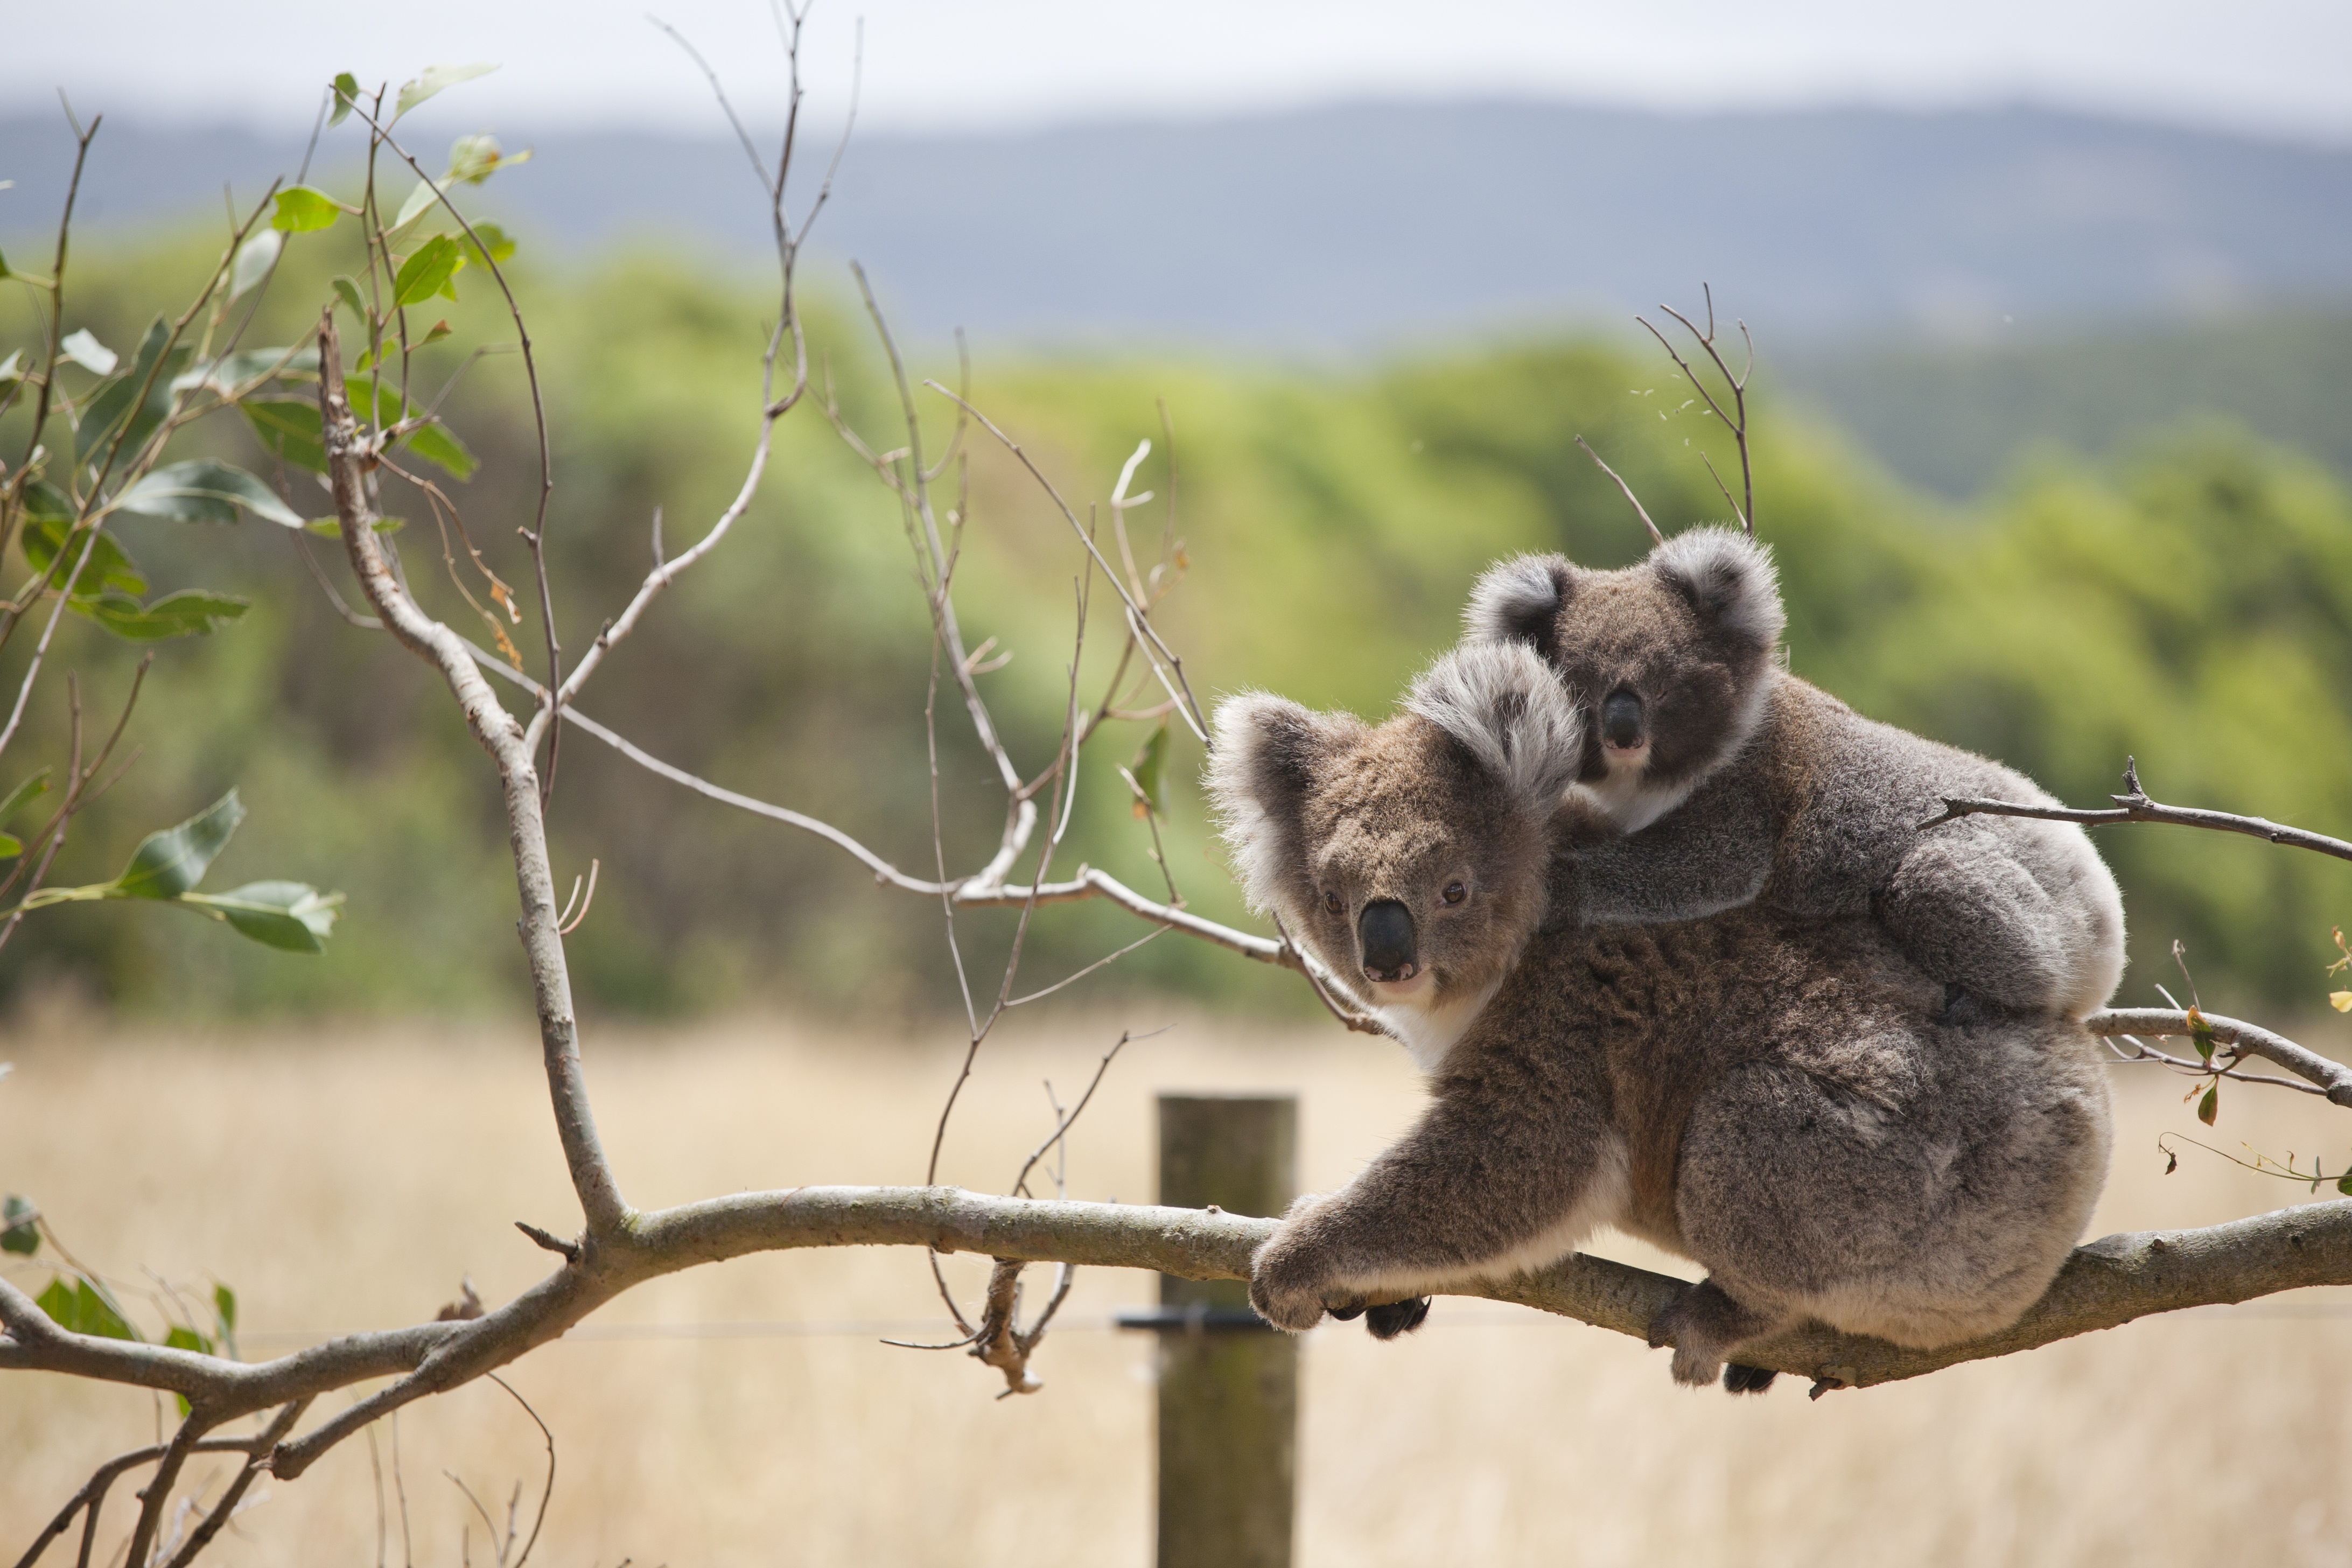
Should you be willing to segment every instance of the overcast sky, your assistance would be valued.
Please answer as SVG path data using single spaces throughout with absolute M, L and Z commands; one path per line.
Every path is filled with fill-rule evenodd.
M 1934 106 L 2016 99 L 2352 142 L 2352 5 L 2343 0 L 1986 0 L 1933 5 L 1871 0 L 1454 0 L 1439 5 L 1361 0 L 824 0 L 809 22 L 808 69 L 817 105 L 837 111 L 862 18 L 865 123 L 878 130 L 999 129 L 1105 117 L 1193 117 L 1368 98 L 1529 95 L 1688 109 L 1836 103 Z M 236 121 L 277 132 L 309 119 L 319 83 L 341 68 L 395 83 L 428 62 L 500 61 L 500 73 L 465 88 L 459 115 L 507 132 L 593 122 L 712 129 L 709 102 L 692 66 L 646 22 L 642 0 L 419 0 L 379 6 L 282 0 L 6 1 L 6 49 L 0 52 L 0 107 L 33 110 L 62 85 L 79 108 L 144 119 Z M 650 6 L 698 42 L 752 114 L 775 106 L 775 35 L 763 0 L 657 0 Z

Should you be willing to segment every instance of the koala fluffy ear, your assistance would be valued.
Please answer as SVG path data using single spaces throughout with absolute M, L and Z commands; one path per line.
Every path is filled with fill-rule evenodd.
M 1362 723 L 1349 716 L 1321 716 L 1294 702 L 1260 691 L 1226 698 L 1215 711 L 1206 780 L 1223 835 L 1241 875 L 1250 908 L 1297 920 L 1282 892 L 1303 874 L 1298 832 L 1306 802 L 1328 758 Z
M 1653 549 L 1647 563 L 1661 580 L 1685 596 L 1703 618 L 1766 652 L 1777 645 L 1785 626 L 1785 614 L 1769 551 L 1730 527 L 1712 526 L 1688 529 Z
M 1467 642 L 1442 658 L 1415 680 L 1404 706 L 1448 732 L 1517 798 L 1523 809 L 1548 816 L 1578 773 L 1584 730 L 1578 707 L 1541 657 L 1523 641 Z
M 1555 648 L 1558 616 L 1571 595 L 1575 567 L 1562 556 L 1528 554 L 1497 562 L 1478 578 L 1465 613 L 1466 640 L 1475 643 L 1518 642 L 1531 646 L 1548 658 Z

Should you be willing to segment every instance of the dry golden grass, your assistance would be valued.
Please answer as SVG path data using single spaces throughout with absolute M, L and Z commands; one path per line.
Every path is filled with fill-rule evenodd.
M 2310 1291 L 2262 1306 L 2188 1313 L 1900 1385 L 1809 1401 L 1788 1379 L 1760 1401 L 1675 1389 L 1659 1356 L 1622 1337 L 1501 1306 L 1442 1300 L 1424 1333 L 1391 1346 L 1332 1327 L 1307 1342 L 1300 1553 L 1305 1564 L 1454 1563 L 2352 1563 L 2352 1300 Z M 918 1320 L 937 1312 L 919 1254 L 878 1250 L 780 1255 L 711 1268 L 635 1292 L 509 1374 L 557 1432 L 561 1469 L 540 1563 L 1143 1563 L 1150 1536 L 1150 1345 L 1102 1326 L 1111 1308 L 1151 1298 L 1146 1275 L 1090 1271 L 1040 1358 L 1043 1394 L 996 1402 L 996 1378 L 961 1357 L 886 1348 L 866 1332 L 612 1338 L 617 1327 Z M 468 1273 L 493 1303 L 536 1278 L 548 1261 L 509 1227 L 520 1217 L 566 1229 L 572 1219 L 530 1037 L 523 1030 L 289 1028 L 197 1040 L 58 1023 L 20 1037 L 0 1099 L 0 1184 L 36 1194 L 82 1259 L 119 1279 L 227 1279 L 242 1293 L 250 1354 L 285 1349 L 288 1331 L 399 1325 L 432 1311 Z M 862 1034 L 758 1019 L 672 1034 L 590 1033 L 590 1063 L 607 1141 L 634 1201 L 655 1205 L 743 1187 L 915 1179 L 953 1053 Z M 1307 1184 L 1334 1184 L 1413 1113 L 1417 1089 L 1402 1056 L 1352 1037 L 1256 1036 L 1196 1020 L 1128 1050 L 1073 1141 L 1072 1195 L 1149 1197 L 1153 1090 L 1280 1087 L 1300 1090 Z M 0 1381 L 0 1552 L 13 1553 L 100 1457 L 152 1438 L 160 1414 L 149 1394 L 13 1374 Z M 443 1472 L 464 1478 L 496 1511 L 516 1479 L 536 1497 L 540 1440 L 505 1395 L 485 1384 L 409 1412 L 399 1433 L 415 1562 L 457 1564 L 468 1506 Z M 2168 1182 L 2152 1141 L 2163 1127 L 2199 1131 L 2168 1080 L 2124 1075 L 2118 1164 L 2099 1229 L 2202 1223 L 2304 1198 L 2191 1150 Z M 1078 1085 L 1115 1028 L 1064 1023 L 993 1042 L 950 1144 L 950 1176 L 997 1189 L 1049 1121 L 1039 1079 Z M 245 1517 L 220 1563 L 373 1564 L 379 1549 L 368 1445 L 354 1441 Z M 2352 1122 L 2302 1096 L 2233 1090 L 2216 1142 L 2342 1154 Z

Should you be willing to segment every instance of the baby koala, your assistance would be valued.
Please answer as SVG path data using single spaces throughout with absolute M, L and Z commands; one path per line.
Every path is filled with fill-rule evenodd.
M 1252 1303 L 1272 1323 L 1296 1331 L 1371 1306 L 1382 1337 L 1415 1325 L 1427 1293 L 1550 1264 L 1609 1225 L 1703 1264 L 1709 1272 L 1651 1325 L 1681 1382 L 1712 1383 L 1741 1347 L 1809 1318 L 1914 1346 L 1941 1345 L 2000 1330 L 2040 1296 L 2080 1233 L 2104 1179 L 2110 1137 L 2105 1078 L 2084 1030 L 2056 1016 L 1939 1022 L 1944 990 L 1869 919 L 1812 920 L 1757 904 L 1693 921 L 1601 927 L 1550 900 L 1576 879 L 1546 875 L 1561 790 L 1580 771 L 1585 723 L 1550 669 L 1523 643 L 1458 647 L 1416 682 L 1400 714 L 1377 726 L 1257 694 L 1230 699 L 1218 710 L 1210 781 L 1246 892 L 1402 1039 L 1429 1078 L 1430 1103 L 1417 1125 L 1337 1193 L 1300 1199 L 1253 1258 Z M 1734 1363 L 1726 1386 L 1758 1392 L 1772 1374 Z
M 1965 1016 L 1982 1008 L 2081 1018 L 2104 1005 L 2119 982 L 2125 960 L 2123 908 L 2114 879 L 2078 825 L 1977 816 L 1922 831 L 1948 795 L 2056 805 L 2022 775 L 1988 760 L 1866 719 L 1779 667 L 1776 654 L 1785 618 L 1769 552 L 1730 529 L 1693 528 L 1657 546 L 1639 566 L 1590 572 L 1557 556 L 1526 556 L 1496 564 L 1478 583 L 1466 615 L 1469 641 L 1528 645 L 1540 654 L 1584 710 L 1585 746 L 1563 827 L 1585 847 L 1570 868 L 1588 920 L 1637 923 L 1689 919 L 1754 902 L 1799 916 L 1874 917 Z

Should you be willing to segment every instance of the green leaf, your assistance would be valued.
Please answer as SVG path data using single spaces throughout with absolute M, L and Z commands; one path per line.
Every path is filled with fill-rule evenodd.
M 291 952 L 315 953 L 323 952 L 323 941 L 330 936 L 344 899 L 341 893 L 322 894 L 308 884 L 288 881 L 268 881 L 247 884 L 220 895 L 185 894 L 184 901 L 206 910 L 217 910 L 237 931 L 263 944 Z
M 421 247 L 400 268 L 394 283 L 394 308 L 404 308 L 439 294 L 456 300 L 453 279 L 456 272 L 463 267 L 466 258 L 457 244 L 447 236 L 436 236 Z
M 59 1327 L 70 1332 L 136 1342 L 140 1337 L 110 1300 L 87 1279 L 78 1280 L 70 1289 L 62 1277 L 54 1279 L 37 1299 L 36 1304 Z
M 112 374 L 119 361 L 117 355 L 102 344 L 85 328 L 67 336 L 59 344 L 60 352 L 68 359 L 102 376 Z
M 342 214 L 343 208 L 325 193 L 306 185 L 298 185 L 280 190 L 277 195 L 270 229 L 277 232 L 311 232 L 330 228 Z
M 45 766 L 25 779 L 0 802 L 0 824 L 5 824 L 27 804 L 47 791 L 50 767 Z
M 245 810 L 234 786 L 209 808 L 174 827 L 152 834 L 140 843 L 128 867 L 113 884 L 126 896 L 162 900 L 174 899 L 193 889 L 244 818 Z
M 273 348 L 240 351 L 197 364 L 176 378 L 173 384 L 173 391 L 188 391 L 209 388 L 226 399 L 266 377 L 305 378 L 317 375 L 319 355 L 315 346 L 299 349 Z
M 91 552 L 73 586 L 74 598 L 93 597 L 112 587 L 135 595 L 145 592 L 146 582 L 131 558 L 110 533 L 100 531 L 92 547 L 89 528 L 72 529 L 66 519 L 28 514 L 20 534 L 20 546 L 28 564 L 36 574 L 47 573 L 62 550 L 70 571 L 87 545 Z
M 453 143 L 446 179 L 453 182 L 460 181 L 478 185 L 499 169 L 528 162 L 533 154 L 530 149 L 512 154 L 504 153 L 495 135 L 483 133 L 460 137 Z
M 30 1200 L 19 1194 L 7 1194 L 0 1212 L 0 1250 L 21 1256 L 31 1256 L 37 1251 L 39 1245 L 38 1230 L 33 1221 L 37 1210 Z
M 241 617 L 250 605 L 245 599 L 188 588 L 143 605 L 132 595 L 111 590 L 92 598 L 75 597 L 68 607 L 100 625 L 107 630 L 131 641 L 163 641 L 187 636 L 210 635 L 219 626 Z
M 363 324 L 373 320 L 364 302 L 356 281 L 347 275 L 338 275 L 333 280 L 332 288 L 339 298 Z
M 213 1347 L 211 1340 L 189 1326 L 174 1324 L 170 1328 L 163 1342 L 166 1347 L 189 1351 L 205 1354 L 211 1354 Z
M 238 404 L 261 444 L 280 459 L 295 467 L 320 473 L 327 472 L 320 411 L 313 399 L 245 399 Z
M 2348 1170 L 2337 1179 L 2336 1185 L 2338 1192 L 2347 1195 L 2352 1195 L 2352 1170 Z
M 478 468 L 478 460 L 444 426 L 436 422 L 415 427 L 399 443 L 462 480 Z M 404 401 L 395 386 L 380 386 L 373 376 L 353 376 L 347 384 L 347 395 L 355 413 L 388 428 L 415 413 L 415 405 Z
M 417 78 L 403 85 L 396 100 L 395 120 L 449 87 L 487 74 L 499 68 L 494 62 L 463 65 L 438 65 L 427 67 Z
M 255 234 L 240 247 L 233 268 L 229 297 L 233 301 L 263 281 L 275 267 L 283 247 L 284 235 L 274 227 Z
M 235 1292 L 225 1284 L 216 1283 L 213 1296 L 213 1302 L 222 1336 L 226 1339 L 233 1339 L 236 1331 L 237 1316 L 237 1303 Z
M 2218 1081 L 2210 1087 L 2199 1103 L 2196 1112 L 2200 1121 L 2209 1126 L 2214 1124 L 2218 1111 Z
M 2187 1015 L 2192 1042 L 2201 1059 L 2210 1063 L 2218 1041 L 2213 1030 L 2198 1007 L 2192 1005 Z
M 78 521 L 79 511 L 72 500 L 66 493 L 48 482 L 37 480 L 26 487 L 25 500 L 27 516 L 55 520 L 68 524 Z
M 305 526 L 306 531 L 326 538 L 340 538 L 341 531 L 340 518 L 334 514 L 310 520 Z M 383 533 L 397 533 L 404 525 L 404 518 L 379 516 L 370 523 L 372 531 Z
M 1164 812 L 1162 780 L 1169 742 L 1169 728 L 1164 721 L 1139 751 L 1130 769 L 1136 782 L 1149 801 L 1150 809 Z M 1138 802 L 1136 815 L 1143 815 L 1143 803 Z
M 329 121 L 330 128 L 340 125 L 354 108 L 359 92 L 359 87 L 355 76 L 347 71 L 337 74 L 331 84 L 335 99 L 335 105 Z
M 391 227 L 392 232 L 406 226 L 435 204 L 439 195 L 439 188 L 433 181 L 421 178 L 404 202 Z
M 487 249 L 487 262 L 504 262 L 515 252 L 517 243 L 499 225 L 485 222 L 473 225 L 473 232 L 481 243 L 478 247 L 471 239 L 460 239 L 467 257 L 477 265 L 487 265 L 484 255 Z
M 169 414 L 173 395 L 171 385 L 193 356 L 193 348 L 185 344 L 172 348 L 166 359 L 164 349 L 171 334 L 167 322 L 160 314 L 149 328 L 130 370 L 99 390 L 85 412 L 77 439 L 77 457 L 87 458 L 107 443 L 115 426 L 131 414 L 120 445 L 122 453 L 134 455 Z M 145 395 L 134 414 L 131 412 L 133 400 L 140 398 L 143 388 Z
M 152 471 L 116 500 L 119 509 L 181 521 L 235 522 L 240 507 L 261 518 L 291 528 L 299 528 L 303 521 L 267 484 L 249 473 L 216 459 L 199 458 Z

